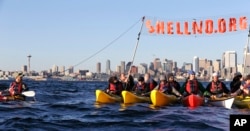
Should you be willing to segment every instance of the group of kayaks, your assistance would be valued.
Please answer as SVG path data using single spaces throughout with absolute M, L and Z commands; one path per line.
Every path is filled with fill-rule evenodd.
M 250 110 L 250 97 L 244 97 L 246 98 L 240 97 L 225 97 L 209 99 L 198 95 L 190 95 L 180 99 L 173 95 L 169 95 L 161 92 L 157 90 L 152 90 L 150 93 L 150 97 L 136 95 L 135 93 L 128 91 L 122 91 L 122 96 L 111 95 L 101 90 L 96 90 L 96 102 L 103 103 L 117 103 L 117 102 L 126 104 L 143 103 L 149 103 L 153 105 L 154 106 L 167 106 L 179 103 L 183 104 L 184 106 L 191 107 L 195 107 L 202 106 L 206 104 L 208 104 L 214 106 L 224 107 L 230 109 L 231 109 L 232 105 L 235 105 L 236 107 L 243 108 L 249 108 Z

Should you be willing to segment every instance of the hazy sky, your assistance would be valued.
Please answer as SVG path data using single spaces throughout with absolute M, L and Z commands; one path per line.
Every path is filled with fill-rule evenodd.
M 233 0 L 211 0 L 207 1 L 195 0 L 190 0 L 186 1 L 180 0 L 174 0 L 170 1 L 164 0 L 128 0 L 124 1 L 112 0 L 28 0 L 1 0 L 0 5 L 0 70 L 20 70 L 22 66 L 28 64 L 27 56 L 31 54 L 31 70 L 39 71 L 48 69 L 55 65 L 67 67 L 77 65 L 74 70 L 81 69 L 88 69 L 95 72 L 97 62 L 102 62 L 102 72 L 105 72 L 106 60 L 110 58 L 112 71 L 123 61 L 131 61 L 133 56 L 138 34 L 140 30 L 142 22 L 140 20 L 144 15 L 147 18 L 162 18 L 162 20 L 182 21 L 196 19 L 213 19 L 216 21 L 218 17 L 238 17 L 243 15 L 250 19 L 250 13 L 249 9 L 250 1 L 248 0 L 237 1 Z M 194 36 L 160 35 L 150 35 L 146 33 L 146 28 L 143 28 L 143 32 L 140 38 L 139 45 L 135 57 L 134 64 L 145 63 L 149 64 L 156 56 L 162 60 L 166 58 L 176 61 L 180 68 L 184 61 L 191 63 L 195 55 L 201 58 L 206 58 L 210 60 L 221 59 L 222 53 L 226 51 L 236 51 L 238 56 L 238 63 L 242 63 L 243 57 L 243 48 L 247 42 L 248 30 L 227 34 Z M 109 44 L 111 45 L 90 59 L 85 60 Z M 120 39 L 116 39 L 121 35 Z

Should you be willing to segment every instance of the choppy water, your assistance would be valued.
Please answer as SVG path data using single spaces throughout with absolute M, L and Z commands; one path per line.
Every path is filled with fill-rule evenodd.
M 181 105 L 168 106 L 159 108 L 154 108 L 149 105 L 151 104 L 142 103 L 131 105 L 124 105 L 119 103 L 113 104 L 107 104 L 101 105 L 95 103 L 95 89 L 105 89 L 107 82 L 73 82 L 57 81 L 53 82 L 49 81 L 40 82 L 34 81 L 28 81 L 27 83 L 31 90 L 35 90 L 36 94 L 35 101 L 31 98 L 24 102 L 4 102 L 0 103 L 0 129 L 11 130 L 37 130 L 35 131 L 45 130 L 107 130 L 111 131 L 116 130 L 136 131 L 141 130 L 163 131 L 168 130 L 206 130 L 210 131 L 229 130 L 229 114 L 250 114 L 250 109 L 238 109 L 234 107 L 231 110 L 220 107 L 201 106 L 195 109 L 190 109 Z M 0 81 L 1 89 L 9 85 L 10 81 Z

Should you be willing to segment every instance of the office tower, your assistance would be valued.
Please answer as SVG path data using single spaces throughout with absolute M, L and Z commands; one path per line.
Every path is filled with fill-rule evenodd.
M 121 73 L 125 73 L 125 61 L 121 61 Z
M 195 56 L 194 55 L 193 62 L 193 69 L 197 74 L 199 71 L 199 57 Z
M 128 62 L 126 65 L 125 73 L 128 73 L 132 65 L 131 66 L 132 62 Z
M 23 71 L 21 72 L 28 72 L 28 70 L 27 65 L 23 65 L 21 70 Z
M 236 67 L 237 63 L 237 55 L 236 51 L 227 51 L 223 53 L 223 65 L 224 63 L 223 67 L 225 68 L 232 67 Z
M 101 63 L 99 61 L 96 66 L 96 71 L 97 73 L 101 73 Z
M 147 73 L 148 68 L 147 70 L 147 64 L 143 63 L 142 63 L 140 64 L 139 64 L 138 68 L 138 72 L 139 74 L 143 74 Z
M 159 70 L 157 69 L 162 68 L 160 59 L 159 58 L 155 58 L 153 65 L 154 63 L 154 70 Z
M 214 61 L 213 62 L 214 71 L 216 72 L 219 72 L 221 69 L 221 61 L 222 60 L 218 59 Z
M 106 63 L 106 74 L 109 74 L 110 76 L 111 73 L 110 60 L 107 60 Z

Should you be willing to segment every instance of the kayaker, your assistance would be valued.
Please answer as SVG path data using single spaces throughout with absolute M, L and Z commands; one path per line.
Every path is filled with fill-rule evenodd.
M 180 89 L 180 85 L 179 82 L 177 82 L 174 78 L 174 74 L 173 73 L 169 73 L 167 76 L 167 86 L 169 86 L 174 87 L 179 93 Z
M 177 97 L 181 97 L 182 95 L 178 92 L 180 91 L 178 91 L 174 88 L 175 87 L 169 84 L 168 83 L 166 79 L 165 75 L 161 75 L 160 78 L 160 82 L 158 86 L 158 90 L 166 94 L 176 95 Z
M 28 87 L 27 86 L 23 81 L 23 79 L 22 79 L 24 75 L 23 73 L 19 73 L 15 72 L 13 75 L 15 79 L 13 80 L 15 81 L 11 82 L 9 89 L 3 90 L 5 91 L 0 92 L 0 94 L 3 98 L 1 99 L 8 100 L 16 100 L 14 99 L 24 100 L 25 97 L 22 94 L 23 91 L 28 91 Z
M 132 90 L 134 86 L 134 79 L 130 74 L 128 77 L 124 74 L 126 73 L 121 73 L 120 78 L 120 80 L 123 86 L 123 90 L 132 91 Z
M 108 88 L 107 86 L 106 92 L 109 94 L 117 95 L 121 95 L 121 93 L 123 89 L 122 84 L 118 79 L 116 76 L 111 76 L 108 81 L 109 83 L 108 84 Z
M 145 96 L 149 96 L 150 92 L 150 90 L 149 85 L 145 83 L 144 77 L 140 76 L 138 79 L 138 81 L 136 85 L 134 87 L 133 92 L 134 90 L 136 94 L 139 95 Z
M 238 72 L 234 74 L 234 76 L 233 80 L 230 84 L 231 93 L 233 93 L 239 89 L 241 85 L 243 80 L 242 75 L 240 72 Z M 240 92 L 239 95 L 241 94 Z
M 157 85 L 157 82 L 152 78 L 151 77 L 149 73 L 145 73 L 144 76 L 145 83 L 148 84 L 150 91 L 154 89 Z
M 203 96 L 204 91 L 205 93 L 205 88 L 203 86 L 195 77 L 195 72 L 191 70 L 189 71 L 188 72 L 188 77 L 186 81 L 187 82 L 184 82 L 180 90 L 180 92 L 183 96 L 187 96 L 193 94 Z
M 241 85 L 239 89 L 234 93 L 233 92 L 232 96 L 236 96 L 240 94 L 242 93 L 240 92 L 242 92 L 244 96 L 250 96 L 250 74 L 246 76 L 245 79 L 245 83 Z
M 227 89 L 227 88 L 225 84 L 218 79 L 218 73 L 213 73 L 212 76 L 212 81 L 209 83 L 208 84 L 206 88 L 206 91 L 204 92 L 204 96 L 212 98 L 212 99 L 221 97 L 229 95 L 227 94 L 231 92 Z

